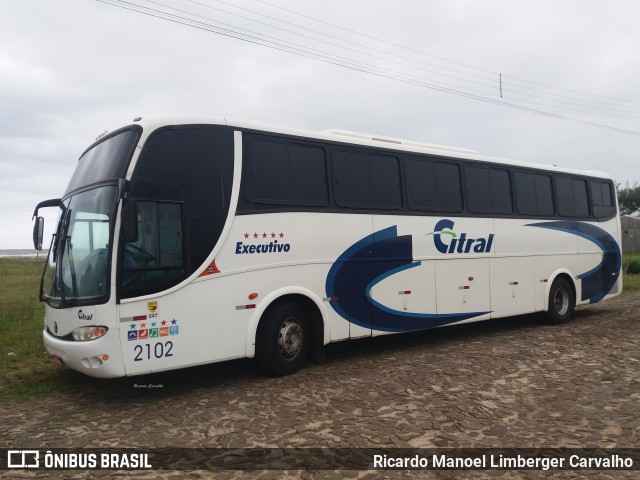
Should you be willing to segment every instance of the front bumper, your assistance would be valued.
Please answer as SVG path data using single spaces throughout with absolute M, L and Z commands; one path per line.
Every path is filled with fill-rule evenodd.
M 52 356 L 57 357 L 67 366 L 72 369 L 93 377 L 104 378 L 123 377 L 125 373 L 122 357 L 118 330 L 110 330 L 101 338 L 84 342 L 79 342 L 63 340 L 53 336 L 45 329 L 43 333 L 43 341 L 47 350 Z

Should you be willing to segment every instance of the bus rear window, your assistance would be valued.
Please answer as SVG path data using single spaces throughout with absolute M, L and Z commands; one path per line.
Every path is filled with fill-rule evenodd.
M 609 182 L 591 181 L 590 185 L 593 213 L 596 218 L 604 218 L 613 215 L 615 212 L 615 205 L 613 199 L 613 193 L 611 184 Z

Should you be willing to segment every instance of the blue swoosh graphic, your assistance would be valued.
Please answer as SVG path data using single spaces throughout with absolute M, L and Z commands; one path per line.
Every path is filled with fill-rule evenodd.
M 526 226 L 544 228 L 569 233 L 586 239 L 597 245 L 603 252 L 602 261 L 594 268 L 577 276 L 582 282 L 582 293 L 581 300 L 593 303 L 599 302 L 606 296 L 617 281 L 622 266 L 622 255 L 618 244 L 608 232 L 600 228 L 584 222 L 572 221 L 555 221 L 530 224 Z
M 328 297 L 339 297 L 329 305 L 343 318 L 356 325 L 381 331 L 394 332 L 412 331 L 437 327 L 457 322 L 489 313 L 489 311 L 444 314 L 430 313 L 415 313 L 395 310 L 388 308 L 371 298 L 370 292 L 373 286 L 392 275 L 420 265 L 420 262 L 414 262 L 412 256 L 412 235 L 397 236 L 397 225 L 376 232 L 356 242 L 341 254 L 331 267 L 327 276 L 325 288 Z

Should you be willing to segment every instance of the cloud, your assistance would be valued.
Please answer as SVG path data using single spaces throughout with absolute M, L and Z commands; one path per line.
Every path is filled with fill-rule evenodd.
M 30 247 L 31 214 L 37 201 L 61 195 L 79 156 L 100 132 L 130 123 L 133 117 L 167 113 L 207 113 L 315 130 L 340 128 L 469 148 L 489 155 L 578 168 L 605 169 L 621 182 L 638 180 L 640 173 L 635 168 L 640 151 L 638 137 L 522 112 L 338 66 L 120 9 L 97 1 L 69 0 L 58 2 L 23 0 L 0 4 L 0 217 L 4 225 L 0 248 Z M 244 34 L 262 34 L 334 57 L 339 56 L 389 76 L 472 89 L 492 99 L 499 99 L 498 72 L 503 74 L 505 100 L 564 115 L 638 131 L 640 84 L 636 47 L 640 42 L 636 21 L 640 14 L 640 4 L 634 0 L 513 1 L 509 0 L 428 2 L 408 0 L 401 3 L 355 0 L 348 2 L 333 0 L 301 4 L 292 0 L 268 0 L 276 5 L 325 21 L 321 23 L 254 0 L 241 0 L 230 5 L 208 0 L 207 5 L 263 22 L 256 22 L 183 0 L 170 5 L 197 14 L 199 22 L 221 21 L 244 29 Z M 594 115 L 596 102 L 631 112 L 607 117 Z M 582 107 L 558 102 L 574 100 L 556 94 L 578 97 L 590 113 L 571 111 Z M 587 91 L 602 97 L 580 95 L 575 91 Z M 569 90 L 550 89 L 540 84 L 559 86 Z M 632 99 L 636 102 L 617 102 L 609 98 Z M 139 0 L 154 9 L 159 5 Z

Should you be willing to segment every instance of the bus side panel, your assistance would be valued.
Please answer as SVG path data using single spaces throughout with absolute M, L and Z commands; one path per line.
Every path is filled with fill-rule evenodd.
M 488 319 L 492 309 L 490 283 L 490 259 L 494 254 L 496 246 L 493 219 L 456 217 L 453 221 L 453 226 L 447 229 L 452 235 L 439 234 L 440 240 L 447 246 L 446 253 L 437 249 L 436 244 L 437 226 L 440 222 L 441 217 L 430 217 L 432 223 L 427 233 L 428 242 L 433 243 L 429 250 L 436 259 L 436 283 L 437 311 L 438 315 L 462 315 L 468 317 L 456 323 L 465 323 Z
M 534 280 L 534 257 L 528 256 L 511 256 L 505 257 L 491 258 L 491 296 L 492 318 L 530 313 L 535 312 L 535 302 L 536 290 Z
M 374 230 L 381 232 L 394 228 L 392 240 L 397 243 L 396 251 L 390 255 L 375 255 L 375 261 L 389 264 L 383 280 L 376 284 L 371 290 L 375 307 L 373 319 L 374 331 L 390 332 L 422 329 L 489 318 L 490 309 L 489 258 L 493 242 L 493 220 L 484 219 L 429 217 L 374 216 Z M 389 247 L 382 246 L 376 251 L 392 251 Z M 380 319 L 376 320 L 376 311 Z
M 437 311 L 439 315 L 464 314 L 474 314 L 474 316 L 458 323 L 463 323 L 488 319 L 491 309 L 491 303 L 489 269 L 490 258 L 458 258 L 436 261 L 436 281 Z
M 322 302 L 316 294 L 323 291 L 327 267 L 323 264 L 312 264 L 266 268 L 250 272 L 218 276 L 214 275 L 199 279 L 175 292 L 149 300 L 127 303 L 121 311 L 126 315 L 122 322 L 123 357 L 129 375 L 216 362 L 246 357 L 248 341 L 253 347 L 255 340 L 255 327 L 259 316 L 274 299 L 272 293 L 300 293 L 306 290 L 313 293 L 315 303 L 326 304 L 321 310 L 322 317 L 329 318 L 328 302 Z M 250 294 L 257 294 L 257 298 L 249 299 Z M 346 326 L 346 322 L 342 319 L 340 324 Z M 348 326 L 343 334 L 348 336 Z M 126 338 L 128 334 L 135 338 Z
M 492 318 L 529 313 L 536 311 L 536 300 L 538 293 L 538 287 L 535 280 L 535 256 L 531 254 L 538 251 L 540 247 L 535 230 L 528 226 L 526 221 L 507 219 L 494 219 L 495 243 L 495 255 L 491 260 L 491 278 Z
M 225 244 L 216 259 L 216 264 L 222 277 L 230 274 L 243 276 L 249 281 L 263 268 L 268 274 L 259 296 L 277 289 L 297 285 L 311 290 L 319 299 L 338 298 L 337 303 L 325 301 L 333 307 L 327 309 L 327 320 L 330 324 L 331 341 L 371 335 L 370 310 L 364 301 L 366 285 L 359 280 L 368 274 L 370 259 L 369 241 L 372 234 L 371 214 L 353 215 L 288 212 L 237 216 Z M 306 271 L 306 265 L 319 266 L 319 270 L 313 270 L 314 277 L 304 276 L 295 282 L 286 276 L 297 270 Z M 285 275 L 281 268 L 292 266 Z M 343 304 L 354 308 L 340 308 Z M 330 271 L 336 274 L 330 278 Z
M 236 309 L 237 305 L 250 303 L 247 299 L 249 287 L 242 276 L 232 276 L 224 278 L 193 282 L 170 294 L 157 296 L 143 301 L 126 302 L 121 305 L 121 337 L 124 364 L 128 375 L 143 373 L 230 359 L 244 357 L 246 332 L 249 316 L 244 312 Z
M 615 220 L 603 223 L 559 220 L 533 223 L 529 225 L 536 228 L 540 245 L 537 251 L 543 250 L 549 246 L 554 246 L 556 251 L 551 253 L 551 259 L 536 259 L 537 276 L 542 277 L 541 281 L 547 283 L 544 294 L 539 300 L 546 310 L 550 285 L 560 271 L 565 271 L 574 282 L 576 293 L 576 304 L 599 302 L 610 292 L 615 293 L 619 287 L 618 278 L 620 274 L 621 256 L 617 236 Z M 574 249 L 567 248 L 568 239 L 575 243 Z
M 579 249 L 582 256 L 590 260 L 589 265 L 597 265 L 590 269 L 581 271 L 580 281 L 582 293 L 578 300 L 585 303 L 594 303 L 603 300 L 607 295 L 619 293 L 620 289 L 619 280 L 621 276 L 621 245 L 619 233 L 619 218 L 614 218 L 604 222 L 582 223 L 577 227 L 580 232 L 579 241 Z
M 398 325 L 398 330 L 393 330 L 393 322 L 381 318 L 387 313 L 410 317 L 429 315 L 435 316 L 437 312 L 436 297 L 436 263 L 433 257 L 433 240 L 424 235 L 433 229 L 433 222 L 431 218 L 415 216 L 409 217 L 374 215 L 374 232 L 390 230 L 396 234 L 385 241 L 387 245 L 376 248 L 373 261 L 376 265 L 376 270 L 382 272 L 373 279 L 374 283 L 368 294 L 369 300 L 373 306 L 373 335 L 381 335 L 396 331 L 403 331 L 402 326 Z
M 547 309 L 549 291 L 553 278 L 561 271 L 567 273 L 572 279 L 575 275 L 574 266 L 575 261 L 578 257 L 578 236 L 567 232 L 541 227 L 551 222 L 544 220 L 524 220 L 496 219 L 495 223 L 497 243 L 496 254 L 501 257 L 522 258 L 515 263 L 521 263 L 520 267 L 529 269 L 522 271 L 515 279 L 500 278 L 498 282 L 504 288 L 506 283 L 507 292 L 500 292 L 508 298 L 511 291 L 509 283 L 515 281 L 529 283 L 531 289 L 534 293 L 533 298 L 533 306 L 529 311 L 542 311 Z M 501 288 L 497 287 L 492 293 L 499 294 Z M 527 262 L 524 257 L 530 258 L 532 262 Z M 518 313 L 528 313 L 524 309 Z M 513 274 L 518 273 L 514 266 Z

